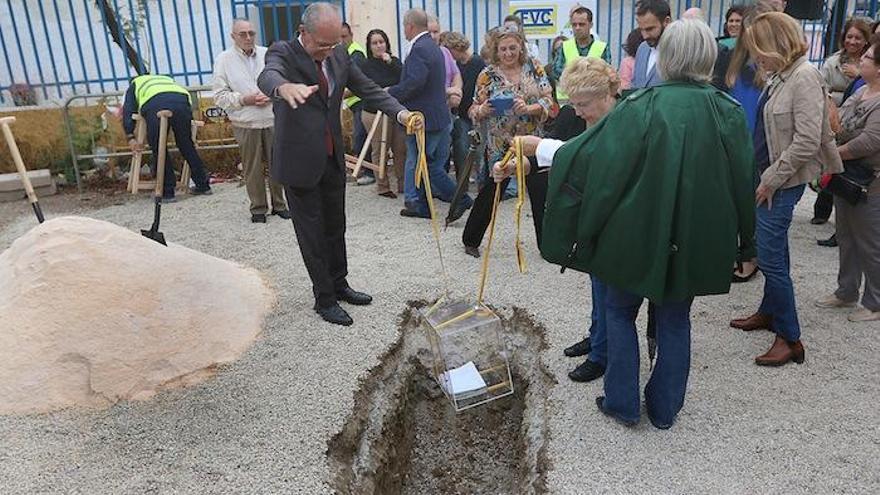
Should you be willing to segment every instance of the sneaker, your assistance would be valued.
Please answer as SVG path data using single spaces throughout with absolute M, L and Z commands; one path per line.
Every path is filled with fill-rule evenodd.
M 358 178 L 356 182 L 358 186 L 369 185 L 374 184 L 377 180 L 372 176 L 365 175 Z
M 856 306 L 856 302 L 848 302 L 840 300 L 836 295 L 832 294 L 824 298 L 818 300 L 814 302 L 814 306 L 821 308 L 850 308 Z
M 848 315 L 848 320 L 852 322 L 859 322 L 880 321 L 880 311 L 872 311 L 866 308 L 862 307 Z

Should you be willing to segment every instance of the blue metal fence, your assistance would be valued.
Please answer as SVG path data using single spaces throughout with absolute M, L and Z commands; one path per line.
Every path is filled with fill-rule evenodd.
M 116 33 L 111 33 L 107 18 L 96 0 L 0 0 L 0 42 L 5 70 L 0 70 L 0 105 L 12 105 L 12 94 L 19 84 L 34 91 L 41 101 L 60 101 L 71 95 L 124 89 L 137 72 L 113 38 L 126 39 L 149 72 L 168 74 L 186 85 L 200 85 L 210 82 L 213 60 L 229 43 L 229 25 L 234 17 L 259 19 L 262 41 L 267 42 L 291 36 L 299 19 L 293 19 L 293 11 L 300 12 L 313 0 L 106 0 L 118 26 Z M 345 14 L 345 0 L 335 0 Z M 280 12 L 286 12 L 286 23 L 280 23 Z M 268 25 L 273 32 L 264 32 Z
M 508 0 L 396 0 L 398 27 L 398 53 L 402 53 L 403 42 L 402 29 L 402 15 L 408 8 L 421 7 L 439 18 L 442 29 L 461 32 L 470 38 L 475 50 L 483 45 L 484 35 L 488 28 L 499 25 L 505 16 L 510 12 Z M 615 67 L 625 55 L 622 48 L 629 32 L 637 27 L 635 16 L 637 0 L 595 0 L 593 29 L 598 37 L 609 44 Z M 826 28 L 831 24 L 832 36 L 837 36 L 838 24 L 831 22 L 834 4 L 838 4 L 846 15 L 860 15 L 874 18 L 878 0 L 815 0 L 821 3 L 820 16 L 816 19 L 801 21 L 810 46 L 809 56 L 811 61 L 819 63 L 825 58 L 823 43 Z M 723 32 L 726 11 L 733 5 L 753 4 L 756 0 L 669 0 L 673 19 L 679 18 L 684 11 L 691 7 L 700 7 L 708 24 L 720 36 Z M 550 54 L 552 40 L 541 40 L 539 46 L 545 61 Z M 568 12 L 559 12 L 559 16 L 566 17 Z
M 0 106 L 11 106 L 20 84 L 25 91 L 34 91 L 40 101 L 59 101 L 72 94 L 83 94 L 124 89 L 136 71 L 113 37 L 127 40 L 148 71 L 170 75 L 186 85 L 207 84 L 210 80 L 214 57 L 229 44 L 229 25 L 234 17 L 249 18 L 257 26 L 261 43 L 290 38 L 294 33 L 302 11 L 313 0 L 106 0 L 118 26 L 115 33 L 110 32 L 104 11 L 97 7 L 97 0 L 0 0 L 0 46 L 3 50 L 0 65 Z M 398 39 L 398 53 L 403 53 L 402 16 L 411 7 L 423 8 L 439 18 L 443 29 L 462 32 L 470 38 L 476 50 L 482 45 L 484 33 L 491 27 L 499 25 L 509 11 L 509 0 L 374 0 L 390 6 L 394 1 Z M 635 27 L 635 0 L 595 0 L 594 29 L 599 37 L 609 43 L 615 64 L 619 63 L 627 34 Z M 840 29 L 833 20 L 853 13 L 873 16 L 878 0 L 824 0 L 820 19 L 802 22 L 810 45 L 810 59 L 818 62 L 824 58 L 824 36 L 827 28 Z M 711 27 L 720 34 L 723 28 L 724 13 L 733 3 L 748 3 L 752 0 L 671 0 L 673 17 L 678 17 L 687 7 L 701 7 Z M 539 45 L 546 60 L 551 40 L 542 40 Z M 347 0 L 335 0 L 347 17 Z M 355 19 L 360 31 L 366 32 L 370 27 Z

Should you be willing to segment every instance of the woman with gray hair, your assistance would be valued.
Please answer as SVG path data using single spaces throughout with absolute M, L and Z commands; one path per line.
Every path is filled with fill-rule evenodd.
M 743 112 L 737 103 L 709 84 L 717 52 L 713 34 L 705 22 L 681 20 L 668 25 L 659 44 L 657 66 L 666 83 L 632 93 L 592 127 L 557 150 L 552 162 L 541 252 L 551 262 L 591 274 L 606 286 L 607 362 L 603 395 L 595 400 L 600 411 L 629 426 L 640 421 L 639 348 L 635 320 L 644 298 L 656 304 L 658 359 L 644 392 L 649 421 L 657 428 L 670 428 L 683 405 L 690 366 L 690 308 L 695 296 L 727 293 L 731 282 L 730 267 L 735 260 L 738 242 L 753 239 L 754 209 L 752 150 Z

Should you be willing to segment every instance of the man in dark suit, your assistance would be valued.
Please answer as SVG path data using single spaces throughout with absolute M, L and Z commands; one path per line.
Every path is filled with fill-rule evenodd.
M 298 39 L 273 43 L 265 56 L 265 67 L 258 79 L 259 90 L 274 99 L 275 135 L 270 173 L 273 179 L 284 185 L 299 246 L 313 286 L 315 309 L 325 321 L 346 326 L 353 323 L 351 317 L 338 305 L 339 300 L 358 305 L 367 305 L 373 300 L 369 295 L 353 290 L 348 284 L 345 239 L 345 181 L 344 148 L 341 132 L 340 111 L 344 88 L 348 88 L 355 94 L 387 115 L 396 115 L 399 122 L 404 123 L 409 117 L 409 112 L 363 74 L 351 60 L 344 46 L 340 45 L 342 21 L 337 7 L 327 3 L 311 3 L 302 15 L 302 27 Z
M 444 55 L 428 33 L 428 15 L 422 9 L 411 9 L 404 14 L 404 33 L 410 44 L 410 50 L 406 57 L 400 82 L 388 89 L 388 93 L 410 109 L 424 113 L 426 134 L 425 152 L 429 170 L 429 179 L 433 195 L 448 203 L 454 196 L 456 185 L 446 172 L 445 165 L 449 155 L 451 140 L 452 121 L 446 97 L 446 75 Z M 402 216 L 426 218 L 430 216 L 424 189 L 415 186 L 415 171 L 418 153 L 415 136 L 408 136 L 404 181 L 405 208 L 401 212 Z M 465 194 L 452 217 L 459 218 L 474 201 Z

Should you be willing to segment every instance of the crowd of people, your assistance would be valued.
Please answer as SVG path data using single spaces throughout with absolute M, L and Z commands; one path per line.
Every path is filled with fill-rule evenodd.
M 402 19 L 408 48 L 404 61 L 392 52 L 387 33 L 373 28 L 359 45 L 333 5 L 314 2 L 305 10 L 299 37 L 266 48 L 255 45 L 252 24 L 239 18 L 232 26 L 233 45 L 215 63 L 216 102 L 228 113 L 239 142 L 253 222 L 265 222 L 269 212 L 291 218 L 313 286 L 316 311 L 328 322 L 349 326 L 353 321 L 338 303 L 370 304 L 371 296 L 351 289 L 346 280 L 344 188 L 346 182 L 340 111 L 343 101 L 355 113 L 354 147 L 371 146 L 373 163 L 381 162 L 379 132 L 368 143 L 365 138 L 379 112 L 387 116 L 388 174 L 356 178 L 359 184 L 375 184 L 377 195 L 393 199 L 403 194 L 403 217 L 430 218 L 426 188 L 415 183 L 419 147 L 413 131 L 422 128 L 431 194 L 449 205 L 451 222 L 467 215 L 462 237 L 464 252 L 478 258 L 497 189 L 514 195 L 510 163 L 500 163 L 516 137 L 529 157 L 526 183 L 539 247 L 546 260 L 591 274 L 592 320 L 585 337 L 564 350 L 566 356 L 585 358 L 568 374 L 573 381 L 588 382 L 604 376 L 604 395 L 596 398 L 599 410 L 629 426 L 640 420 L 639 349 L 635 321 L 644 300 L 648 299 L 648 338 L 656 343 L 657 361 L 644 392 L 648 418 L 657 428 L 670 428 L 683 405 L 690 366 L 690 309 L 695 296 L 728 293 L 731 283 L 750 282 L 760 270 L 764 279 L 763 297 L 752 315 L 732 320 L 729 326 L 746 331 L 768 330 L 774 334 L 767 351 L 754 359 L 758 366 L 780 366 L 806 360 L 792 276 L 789 235 L 794 209 L 809 184 L 821 189 L 813 223 L 827 221 L 833 204 L 840 263 L 837 291 L 813 302 L 821 308 L 850 308 L 862 305 L 847 316 L 853 322 L 880 321 L 880 181 L 871 181 L 880 171 L 880 49 L 877 25 L 858 18 L 848 20 L 840 36 L 840 47 L 818 70 L 807 58 L 807 43 L 799 22 L 784 13 L 785 1 L 759 0 L 755 6 L 732 6 L 726 13 L 722 36 L 716 38 L 696 8 L 674 21 L 667 0 L 639 0 L 635 14 L 638 27 L 627 36 L 619 69 L 612 68 L 609 46 L 595 34 L 591 9 L 577 5 L 569 14 L 572 36 L 554 39 L 548 63 L 542 63 L 515 15 L 489 31 L 478 50 L 463 33 L 442 31 L 439 21 L 420 9 L 409 9 Z M 199 193 L 207 187 L 193 167 Z M 268 160 L 270 179 L 262 173 Z

